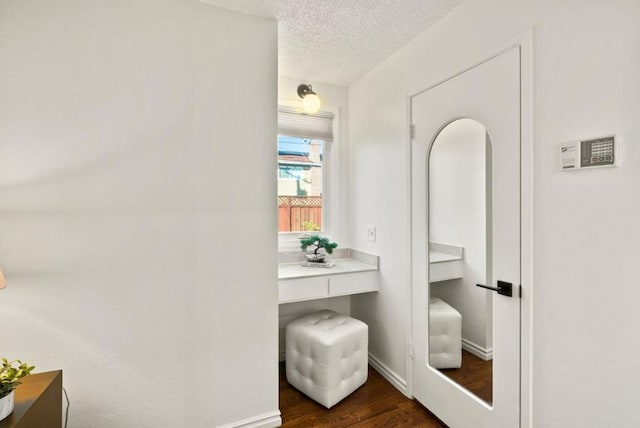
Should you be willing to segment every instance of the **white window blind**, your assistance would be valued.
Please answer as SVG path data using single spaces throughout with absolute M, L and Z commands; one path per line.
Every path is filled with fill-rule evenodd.
M 278 134 L 295 137 L 318 139 L 329 142 L 333 140 L 333 113 L 327 112 L 320 112 L 313 114 L 303 114 L 301 111 L 291 107 L 282 106 L 278 106 Z

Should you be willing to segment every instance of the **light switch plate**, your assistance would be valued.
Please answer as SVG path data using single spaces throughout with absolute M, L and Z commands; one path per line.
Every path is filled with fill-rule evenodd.
M 367 229 L 367 240 L 375 242 L 376 240 L 376 227 L 372 225 L 369 225 Z

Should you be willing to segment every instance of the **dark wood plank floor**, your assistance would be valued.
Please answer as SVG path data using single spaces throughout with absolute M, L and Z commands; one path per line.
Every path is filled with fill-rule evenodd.
M 329 410 L 309 398 L 289 385 L 286 379 L 284 363 L 280 363 L 280 410 L 282 414 L 283 424 L 285 428 L 333 427 L 337 428 L 344 427 L 379 427 L 389 428 L 393 427 L 422 428 L 445 428 L 447 427 L 418 402 L 407 398 L 369 366 L 368 381 L 361 387 Z
M 464 350 L 462 352 L 462 367 L 458 369 L 440 369 L 441 373 L 463 386 L 468 390 L 491 405 L 492 403 L 492 361 L 486 361 Z

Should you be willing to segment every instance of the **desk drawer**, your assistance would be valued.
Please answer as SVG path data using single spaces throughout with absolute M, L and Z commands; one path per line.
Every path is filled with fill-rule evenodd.
M 297 279 L 279 280 L 279 302 L 282 303 L 315 299 L 328 297 L 328 282 L 327 277 L 313 277 L 309 278 Z
M 430 263 L 429 270 L 429 282 L 445 281 L 446 280 L 461 278 L 463 277 L 463 263 L 461 259 L 460 260 L 456 260 L 433 263 Z
M 378 290 L 378 271 L 369 271 L 367 272 L 353 273 L 333 276 L 329 277 L 329 294 L 333 296 L 353 294 L 374 291 Z

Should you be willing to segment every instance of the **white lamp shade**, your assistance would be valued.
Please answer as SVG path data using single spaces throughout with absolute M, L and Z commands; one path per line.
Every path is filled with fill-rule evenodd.
M 5 279 L 2 271 L 0 268 L 0 289 L 2 289 L 6 287 L 6 284 Z
M 311 114 L 316 113 L 320 110 L 322 104 L 319 96 L 313 93 L 311 93 L 304 96 L 302 100 L 302 105 L 304 112 Z

